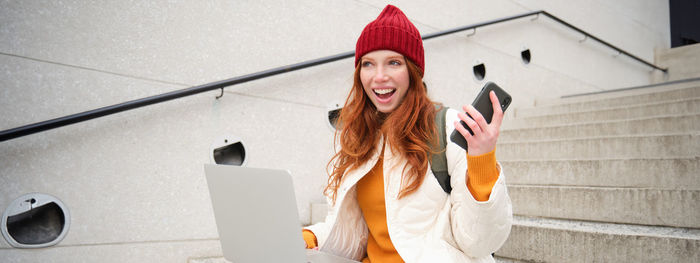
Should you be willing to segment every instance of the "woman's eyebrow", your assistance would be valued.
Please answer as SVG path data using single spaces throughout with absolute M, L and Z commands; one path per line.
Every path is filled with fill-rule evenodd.
M 388 56 L 384 58 L 380 58 L 379 60 L 394 60 L 394 59 L 403 60 L 404 58 L 405 57 L 400 55 L 396 55 L 394 56 Z M 374 62 L 375 61 L 379 59 L 377 59 L 370 57 L 364 57 L 360 60 L 362 61 L 366 61 L 365 60 Z
M 363 61 L 374 61 L 374 59 L 369 57 L 364 57 L 360 60 Z

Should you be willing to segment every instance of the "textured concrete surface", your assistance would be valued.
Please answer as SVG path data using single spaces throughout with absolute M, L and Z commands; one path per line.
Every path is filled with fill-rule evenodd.
M 94 109 L 167 92 L 176 89 L 186 88 L 185 86 L 118 75 L 26 59 L 19 57 L 0 55 L 0 85 L 5 88 L 0 89 L 0 111 L 4 113 L 0 118 L 0 129 L 4 130 Z
M 324 202 L 322 203 L 312 203 L 310 204 L 311 208 L 311 219 L 310 224 L 313 224 L 324 221 L 328 213 L 329 207 L 328 203 Z
M 508 142 L 498 143 L 498 158 L 505 160 L 565 160 L 578 159 L 582 160 L 603 159 L 638 158 L 677 158 L 698 157 L 697 149 L 700 149 L 700 136 L 693 134 L 679 134 L 677 135 L 647 135 L 613 136 L 556 140 L 544 140 L 533 142 Z
M 207 257 L 205 258 L 191 258 L 186 262 L 191 263 L 227 263 L 231 262 L 222 257 Z
M 514 14 L 543 9 L 590 32 L 616 45 L 625 46 L 648 60 L 653 60 L 654 51 L 648 50 L 648 46 L 670 46 L 670 32 L 667 32 L 669 23 L 668 3 L 660 2 L 640 2 L 631 0 L 619 1 L 614 3 L 598 0 L 569 3 L 554 0 L 538 1 L 529 0 L 497 1 L 484 2 L 480 1 L 463 1 L 455 0 L 445 1 L 439 5 L 433 5 L 404 0 L 405 1 L 391 1 L 399 6 L 407 13 L 413 14 L 412 18 L 427 23 L 434 24 L 441 28 L 446 28 L 475 23 Z M 621 32 L 635 32 L 634 37 L 638 39 L 637 43 L 623 36 L 628 34 L 615 34 L 611 24 L 625 30 Z M 368 0 L 375 7 L 384 7 L 384 2 L 379 0 Z M 450 9 L 444 9 L 447 5 Z M 595 17 L 599 19 L 589 19 Z
M 685 229 L 611 224 L 607 223 L 594 223 L 581 221 L 532 218 L 516 216 L 508 241 L 495 255 L 509 258 L 516 258 L 527 261 L 546 262 L 696 262 L 700 254 L 700 232 L 696 229 Z
M 700 190 L 672 190 L 632 188 L 592 187 L 557 186 L 531 186 L 509 185 L 508 189 L 513 203 L 513 214 L 542 217 L 633 224 L 668 226 L 694 228 L 700 228 L 700 197 Z
M 154 240 L 146 242 L 100 243 L 87 246 L 72 246 L 60 245 L 48 248 L 36 249 L 0 249 L 0 256 L 3 262 L 9 263 L 42 262 L 70 263 L 75 262 L 102 262 L 106 263 L 129 262 L 188 262 L 188 258 L 201 258 L 209 256 L 222 256 L 221 248 L 218 240 Z
M 500 160 L 509 185 L 592 186 L 625 187 L 700 190 L 700 181 L 697 177 L 700 170 L 700 158 L 695 156 L 690 158 L 682 158 L 664 159 L 660 158 L 642 159 L 578 160 L 552 160 L 514 161 Z M 664 176 L 670 174 L 674 176 Z
M 564 123 L 575 123 L 590 122 L 602 120 L 619 120 L 652 116 L 665 115 L 682 115 L 692 113 L 700 113 L 700 98 L 696 97 L 669 101 L 656 102 L 641 104 L 599 108 L 595 110 L 584 111 L 537 116 L 527 118 L 511 120 L 512 125 L 529 125 L 533 126 L 544 125 L 554 125 Z
M 587 123 L 544 125 L 526 128 L 514 128 L 515 125 L 511 125 L 502 129 L 499 137 L 499 142 L 536 141 L 550 139 L 573 139 L 591 137 L 652 134 L 660 135 L 664 134 L 692 132 L 700 130 L 700 114 L 680 114 L 672 115 L 650 116 L 625 120 L 597 121 Z
M 476 95 L 487 81 L 492 81 L 497 83 L 518 99 L 513 101 L 511 107 L 526 106 L 532 106 L 539 93 L 547 96 L 559 96 L 578 91 L 593 91 L 597 89 L 594 85 L 569 76 L 559 74 L 555 71 L 544 66 L 545 64 L 532 64 L 525 68 L 519 60 L 519 51 L 502 52 L 496 48 L 498 43 L 480 44 L 469 37 L 460 34 L 431 40 L 425 42 L 426 52 L 426 72 L 425 81 L 428 86 L 429 94 L 433 100 L 439 101 L 452 108 L 461 108 L 461 105 L 471 103 Z M 479 81 L 474 78 L 472 68 L 476 61 L 484 62 L 487 68 L 486 79 Z M 567 87 L 556 91 L 548 92 L 548 84 L 544 80 L 549 80 L 556 85 Z M 533 78 L 533 76 L 542 76 L 542 78 Z M 570 85 L 562 85 L 566 82 Z
M 697 83 L 686 83 L 665 91 L 665 86 L 643 90 L 630 90 L 552 101 L 537 107 L 517 112 L 515 122 L 521 122 L 503 131 L 504 141 L 499 141 L 498 154 L 509 182 L 509 190 L 516 218 L 508 242 L 496 254 L 505 258 L 541 262 L 695 262 L 700 254 L 700 225 L 698 181 L 698 130 L 696 116 L 699 108 Z
M 324 109 L 250 97 L 226 95 L 221 100 L 214 100 L 215 91 L 190 98 L 75 125 L 42 134 L 5 142 L 0 147 L 4 153 L 2 185 L 9 186 L 2 191 L 3 205 L 26 192 L 43 192 L 55 195 L 69 207 L 73 218 L 70 233 L 62 243 L 72 245 L 111 242 L 127 242 L 197 238 L 217 238 L 216 231 L 202 165 L 209 162 L 209 145 L 221 135 L 235 135 L 245 142 L 249 167 L 288 168 L 294 175 L 298 204 L 303 221 L 309 221 L 308 202 L 321 200 L 319 194 L 325 181 L 324 162 L 306 163 L 307 159 L 324 160 L 330 153 L 332 136 L 326 122 Z M 52 170 L 46 167 L 61 167 Z
M 668 49 L 657 49 L 655 60 L 658 61 L 660 66 L 666 67 L 670 68 L 668 74 L 662 75 L 659 73 L 654 74 L 655 81 L 668 80 L 675 80 L 700 77 L 700 69 L 697 68 L 700 63 L 700 44 L 694 44 Z
M 3 2 L 3 15 L 0 24 L 4 24 L 0 45 L 1 52 L 134 76 L 155 79 L 177 83 L 200 84 L 294 63 L 308 59 L 352 50 L 358 33 L 367 22 L 376 17 L 377 9 L 355 1 L 319 3 L 315 1 L 273 2 L 265 3 L 251 2 L 210 1 L 205 4 L 194 2 L 141 2 L 137 4 L 126 2 L 100 3 L 85 3 L 81 1 L 65 1 L 49 3 L 31 3 Z
M 578 97 L 573 97 L 547 101 L 538 101 L 537 107 L 523 108 L 516 109 L 518 117 L 526 117 L 582 111 L 588 111 L 625 105 L 632 105 L 668 101 L 675 101 L 681 99 L 695 98 L 700 97 L 700 80 L 696 80 L 674 84 L 663 85 L 656 87 L 649 87 L 634 89 L 622 88 L 626 90 L 619 92 L 610 92 Z M 554 105 L 547 105 L 548 102 Z

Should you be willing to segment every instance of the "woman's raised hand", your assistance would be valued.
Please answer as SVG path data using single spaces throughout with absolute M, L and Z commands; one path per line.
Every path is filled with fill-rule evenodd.
M 458 117 L 467 124 L 474 134 L 472 136 L 467 129 L 462 126 L 458 121 L 454 123 L 455 127 L 465 139 L 467 141 L 468 149 L 468 154 L 471 156 L 476 156 L 491 152 L 495 149 L 497 139 L 499 135 L 500 129 L 504 115 L 497 97 L 494 91 L 490 91 L 489 95 L 494 112 L 490 124 L 486 122 L 483 116 L 471 105 L 464 105 L 463 109 L 473 118 L 469 118 L 465 113 L 459 113 Z

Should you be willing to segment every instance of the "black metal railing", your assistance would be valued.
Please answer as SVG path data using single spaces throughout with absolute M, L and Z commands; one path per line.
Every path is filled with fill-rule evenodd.
M 6 130 L 0 132 L 0 141 L 4 141 L 88 120 L 128 110 L 213 90 L 222 89 L 226 87 L 276 75 L 336 61 L 354 56 L 354 50 L 338 54 L 271 69 L 246 75 L 197 86 L 187 88 L 166 93 L 130 101 L 58 118 Z M 422 38 L 425 40 L 481 27 L 526 17 L 543 15 L 580 33 L 584 34 L 586 38 L 592 39 L 643 64 L 666 73 L 667 68 L 662 68 L 651 63 L 594 36 L 589 33 L 562 20 L 544 11 L 540 10 L 502 18 L 484 22 L 423 35 Z

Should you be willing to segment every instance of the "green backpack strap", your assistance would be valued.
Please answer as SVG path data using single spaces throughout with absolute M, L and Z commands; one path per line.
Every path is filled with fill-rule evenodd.
M 431 169 L 433 173 L 440 185 L 447 194 L 451 193 L 450 175 L 449 175 L 447 167 L 446 150 L 446 145 L 445 116 L 448 108 L 441 105 L 435 105 L 437 112 L 435 116 L 435 123 L 437 127 L 439 142 L 438 146 L 432 145 L 432 150 L 438 153 L 434 154 L 431 154 Z

